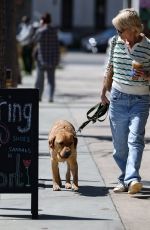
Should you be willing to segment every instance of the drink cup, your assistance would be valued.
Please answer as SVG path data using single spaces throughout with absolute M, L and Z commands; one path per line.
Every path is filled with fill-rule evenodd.
M 134 77 L 135 77 L 136 73 L 136 71 L 141 70 L 142 70 L 143 66 L 143 64 L 138 62 L 134 60 L 132 62 L 132 69 L 131 76 Z
M 138 62 L 134 60 L 132 62 L 132 68 L 136 70 L 141 69 L 143 68 L 143 64 Z

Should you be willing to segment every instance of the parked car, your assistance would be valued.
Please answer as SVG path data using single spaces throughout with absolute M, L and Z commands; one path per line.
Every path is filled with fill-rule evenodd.
M 60 45 L 67 47 L 69 47 L 73 45 L 74 41 L 73 34 L 70 32 L 66 32 L 59 30 L 58 31 L 58 39 L 60 43 Z
M 115 28 L 111 27 L 113 28 L 108 28 L 100 33 L 96 34 L 97 35 L 92 35 L 81 39 L 81 48 L 83 51 L 96 53 L 99 52 L 106 52 L 106 51 L 108 44 L 108 40 L 116 34 L 116 32 Z

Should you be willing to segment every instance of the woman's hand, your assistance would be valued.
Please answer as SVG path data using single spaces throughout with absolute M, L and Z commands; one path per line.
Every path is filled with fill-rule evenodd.
M 145 71 L 142 70 L 144 69 L 134 69 L 134 76 L 131 78 L 134 80 L 138 80 L 139 77 L 143 78 L 143 80 L 150 80 L 150 76 L 149 72 Z
M 143 74 L 142 72 L 141 76 L 143 79 L 144 80 L 149 80 L 150 82 L 150 73 L 147 71 L 143 71 Z
M 137 69 L 133 69 L 133 74 L 132 79 L 134 80 L 138 80 L 139 77 L 142 77 L 143 73 L 143 69 L 139 68 Z
M 103 105 L 108 104 L 110 103 L 106 95 L 106 89 L 104 86 L 102 89 L 101 96 L 100 94 L 101 98 L 101 102 Z

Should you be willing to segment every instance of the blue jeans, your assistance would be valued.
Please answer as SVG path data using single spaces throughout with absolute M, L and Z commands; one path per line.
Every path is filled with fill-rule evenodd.
M 145 127 L 149 113 L 149 105 L 150 99 L 149 95 L 136 95 L 126 94 L 119 91 L 113 88 L 112 87 L 110 98 L 109 115 L 112 134 L 113 143 L 114 147 L 114 151 L 113 156 L 115 160 L 121 171 L 121 175 L 119 176 L 118 180 L 128 186 L 131 181 L 140 181 L 141 179 L 139 172 L 140 167 L 144 148 L 144 143 Z

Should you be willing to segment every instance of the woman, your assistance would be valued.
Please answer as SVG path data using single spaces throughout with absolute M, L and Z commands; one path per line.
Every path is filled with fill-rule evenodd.
M 35 53 L 36 63 L 37 75 L 35 84 L 35 88 L 39 88 L 39 102 L 40 100 L 41 102 L 44 89 L 45 72 L 47 75 L 47 79 L 49 90 L 48 100 L 50 103 L 53 102 L 54 98 L 55 88 L 55 76 L 56 68 L 59 62 L 59 44 L 58 40 L 57 31 L 51 24 L 52 18 L 51 20 L 51 16 L 49 13 L 45 13 L 40 22 L 40 27 L 36 32 L 34 40 L 36 49 Z
M 121 171 L 121 174 L 118 179 L 119 181 L 118 185 L 112 190 L 115 192 L 124 192 L 128 191 L 129 194 L 134 194 L 140 191 L 142 188 L 141 178 L 139 172 L 144 146 L 145 127 L 149 113 L 149 106 L 150 98 L 149 93 L 150 71 L 150 40 L 142 33 L 143 27 L 140 18 L 135 10 L 128 8 L 120 11 L 118 15 L 112 20 L 112 22 L 118 33 L 113 50 L 113 52 L 110 51 L 107 67 L 107 70 L 112 64 L 113 68 L 113 79 L 112 88 L 110 94 L 110 102 L 106 95 L 106 87 L 103 85 L 101 93 L 101 99 L 103 104 L 110 103 L 109 110 L 110 125 L 111 127 L 114 150 L 113 156 L 117 164 Z M 133 60 L 139 63 L 140 68 L 136 69 L 132 69 L 132 62 Z M 112 41 L 114 42 L 114 37 Z M 112 43 L 110 48 L 112 48 Z

